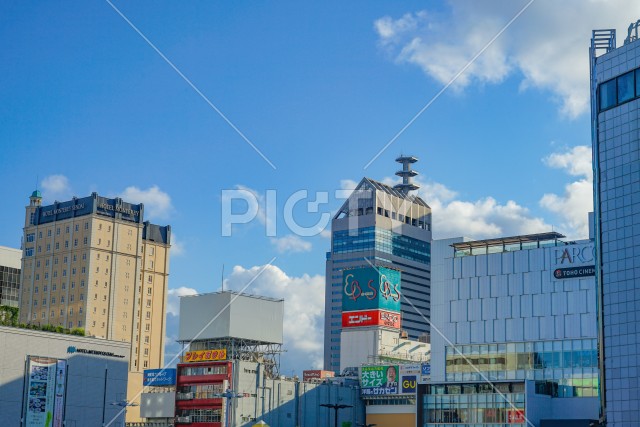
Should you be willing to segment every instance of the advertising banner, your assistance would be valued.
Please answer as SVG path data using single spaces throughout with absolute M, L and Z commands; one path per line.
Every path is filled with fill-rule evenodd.
M 362 395 L 389 395 L 398 394 L 398 365 L 392 365 L 390 366 L 363 366 L 361 369 L 361 383 Z
M 400 312 L 400 286 L 401 276 L 399 271 L 383 267 L 366 267 L 362 268 L 343 270 L 342 292 L 342 312 L 354 311 L 371 310 L 379 309 L 394 312 Z
M 184 353 L 184 362 L 198 362 L 207 361 L 226 360 L 226 349 L 217 349 L 215 350 L 208 350 L 190 351 Z
M 161 386 L 176 385 L 176 369 L 168 369 L 148 369 L 144 370 L 143 383 L 144 386 Z
M 364 311 L 350 312 L 342 312 L 342 328 L 374 326 L 384 326 L 396 329 L 400 329 L 401 325 L 401 317 L 400 313 L 392 312 L 381 310 L 362 310 Z
M 54 415 L 52 427 L 63 427 L 65 396 L 66 382 L 67 360 L 57 360 L 56 367 L 56 381 L 54 403 Z
M 304 370 L 303 373 L 303 381 L 308 381 L 321 379 L 333 377 L 336 375 L 333 371 L 321 370 Z
M 44 358 L 29 356 L 27 364 L 27 379 L 25 425 L 27 427 L 50 427 L 53 421 L 54 402 L 56 379 L 57 359 Z
M 401 377 L 401 393 L 405 394 L 409 393 L 412 394 L 416 392 L 417 383 L 417 379 L 416 375 L 405 375 Z
M 420 382 L 423 383 L 428 382 L 430 379 L 430 364 L 428 363 L 423 363 L 421 366 L 421 373 Z
M 516 410 L 509 410 L 508 413 L 508 423 L 512 424 L 513 423 L 525 423 L 525 420 L 524 409 L 518 409 Z

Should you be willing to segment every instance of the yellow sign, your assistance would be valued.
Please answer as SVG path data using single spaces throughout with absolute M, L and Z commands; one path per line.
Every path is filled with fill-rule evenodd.
M 198 362 L 207 361 L 226 360 L 226 349 L 218 349 L 214 350 L 207 350 L 193 351 L 185 352 L 184 358 L 184 362 Z

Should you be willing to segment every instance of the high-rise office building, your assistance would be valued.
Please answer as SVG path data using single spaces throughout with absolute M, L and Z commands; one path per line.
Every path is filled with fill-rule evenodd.
M 17 307 L 19 299 L 20 280 L 21 262 L 22 250 L 0 246 L 0 305 Z
M 616 30 L 593 30 L 590 53 L 591 75 L 591 96 L 596 244 L 598 256 L 597 277 L 599 304 L 599 316 L 602 410 L 609 427 L 636 426 L 640 420 L 640 319 L 640 257 L 637 244 L 640 238 L 640 99 L 640 42 L 638 38 L 639 21 L 630 26 L 627 38 L 621 47 L 616 47 Z
M 326 269 L 324 347 L 324 370 L 340 371 L 340 349 L 342 322 L 343 269 L 373 266 L 394 267 L 402 272 L 401 286 L 402 292 L 401 306 L 402 328 L 411 339 L 426 341 L 430 330 L 428 321 L 430 314 L 430 266 L 431 210 L 422 198 L 408 193 L 419 188 L 410 179 L 418 174 L 409 166 L 417 161 L 415 157 L 403 156 L 395 160 L 403 164 L 403 169 L 396 174 L 403 178 L 403 183 L 392 187 L 368 178 L 363 178 L 351 195 L 332 219 L 331 252 L 327 252 Z
M 21 323 L 49 324 L 69 328 L 83 328 L 86 336 L 131 343 L 129 388 L 131 397 L 141 390 L 141 372 L 146 368 L 161 368 L 164 364 L 165 318 L 169 268 L 170 226 L 154 225 L 143 221 L 144 205 L 128 203 L 119 198 L 112 199 L 93 194 L 89 196 L 43 206 L 40 192 L 36 191 L 31 195 L 25 218 L 19 317 Z

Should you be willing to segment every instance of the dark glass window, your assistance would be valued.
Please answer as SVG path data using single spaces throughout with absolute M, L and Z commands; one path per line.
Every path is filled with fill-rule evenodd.
M 635 95 L 634 88 L 635 84 L 634 79 L 634 72 L 632 71 L 621 76 L 617 78 L 617 83 L 618 103 L 622 103 L 629 100 L 633 99 Z
M 640 69 L 637 69 L 635 72 L 635 87 L 637 96 L 640 96 Z
M 600 85 L 600 110 L 604 110 L 612 107 L 616 105 L 616 80 L 614 79 Z

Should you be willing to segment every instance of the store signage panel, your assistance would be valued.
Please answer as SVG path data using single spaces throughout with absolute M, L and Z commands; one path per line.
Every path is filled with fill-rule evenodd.
M 345 328 L 361 327 L 376 326 L 382 326 L 396 329 L 400 329 L 401 323 L 401 317 L 400 313 L 386 311 L 384 310 L 361 310 L 363 311 L 349 312 L 342 312 L 342 327 Z
M 383 267 L 366 267 L 360 268 L 343 270 L 342 291 L 342 312 L 353 311 L 372 310 L 379 309 L 394 312 L 400 312 L 400 286 L 401 276 L 399 271 Z
M 226 349 L 216 349 L 214 350 L 209 350 L 189 351 L 184 353 L 184 362 L 196 362 L 209 361 L 226 360 L 227 356 L 226 353 Z

